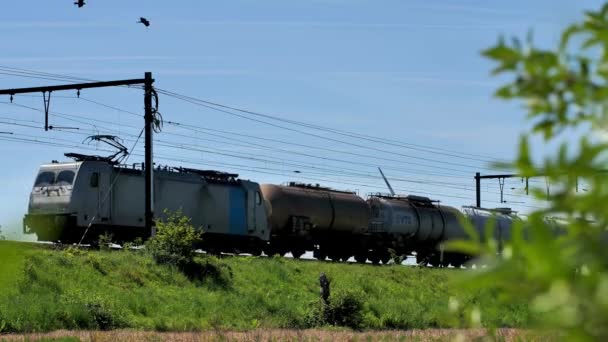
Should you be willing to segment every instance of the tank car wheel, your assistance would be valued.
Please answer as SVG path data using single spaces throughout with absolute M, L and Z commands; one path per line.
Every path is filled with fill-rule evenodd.
M 250 253 L 252 256 L 256 256 L 257 257 L 261 256 L 262 250 L 260 249 L 254 249 L 250 251 Z
M 358 263 L 362 264 L 366 263 L 367 259 L 366 255 L 362 254 L 356 254 L 355 257 L 355 261 Z
M 301 249 L 295 249 L 291 251 L 291 253 L 294 259 L 298 259 L 303 255 L 305 251 Z
M 344 254 L 340 255 L 340 261 L 343 262 L 347 262 L 351 257 L 352 256 L 347 254 Z
M 429 262 L 432 267 L 440 267 L 440 268 L 444 267 L 444 265 L 440 258 L 440 255 L 436 254 L 434 254 L 429 258 Z
M 416 263 L 420 266 L 427 266 L 428 262 L 429 261 L 427 256 L 422 256 L 424 255 L 417 254 L 416 257 Z
M 373 254 L 371 255 L 370 255 L 368 259 L 372 262 L 371 263 L 376 265 L 379 264 L 380 260 L 380 257 L 378 255 L 374 254 Z
M 221 251 L 218 249 L 214 247 L 209 247 L 205 249 L 205 250 L 208 255 L 219 257 L 221 256 Z
M 320 261 L 324 261 L 326 259 L 327 255 L 325 252 L 320 249 L 315 249 L 313 252 L 313 257 Z
M 279 250 L 276 246 L 272 245 L 266 245 L 264 248 L 264 252 L 267 256 L 272 257 L 276 255 L 278 255 L 283 256 L 283 252 Z
M 391 259 L 389 254 L 387 252 L 386 254 L 382 254 L 380 257 L 380 261 L 381 259 L 382 264 L 387 265 L 390 260 Z

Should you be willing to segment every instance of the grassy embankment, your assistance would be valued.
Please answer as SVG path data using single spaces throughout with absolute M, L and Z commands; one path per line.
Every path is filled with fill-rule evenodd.
M 451 280 L 465 274 L 463 270 L 431 269 L 397 266 L 377 266 L 294 260 L 282 258 L 263 258 L 245 257 L 217 259 L 209 257 L 199 258 L 202 274 L 189 276 L 169 266 L 159 266 L 143 252 L 125 251 L 112 252 L 96 251 L 56 251 L 21 243 L 0 242 L 0 332 L 50 331 L 60 329 L 106 329 L 129 328 L 164 331 L 183 331 L 217 329 L 247 330 L 257 328 L 310 328 L 310 315 L 319 299 L 318 275 L 324 271 L 331 280 L 332 297 L 348 291 L 362 302 L 360 329 L 418 329 L 448 327 L 463 318 L 454 317 L 447 309 L 450 295 L 466 298 L 465 307 L 480 307 L 483 325 L 523 327 L 529 318 L 525 304 L 514 304 L 507 307 L 495 307 L 493 291 L 473 293 L 452 284 Z

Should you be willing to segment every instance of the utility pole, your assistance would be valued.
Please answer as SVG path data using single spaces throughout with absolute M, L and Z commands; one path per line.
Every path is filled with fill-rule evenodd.
M 476 182 L 476 207 L 480 208 L 481 206 L 481 192 L 480 185 L 481 183 L 480 172 L 476 172 L 475 178 Z
M 154 117 L 152 111 L 152 94 L 153 90 L 152 85 L 154 81 L 150 72 L 146 72 L 144 80 L 144 95 L 145 113 L 144 117 L 145 121 L 145 196 L 146 200 L 145 207 L 145 231 L 150 232 L 151 236 L 154 236 L 156 232 L 154 221 L 154 200 L 153 183 L 154 185 L 153 174 L 154 165 L 153 162 L 153 133 Z
M 145 228 L 151 235 L 155 234 L 154 220 L 153 175 L 153 145 L 152 147 L 153 135 L 154 115 L 155 110 L 152 105 L 152 99 L 154 91 L 153 86 L 153 80 L 151 72 L 146 72 L 144 79 L 132 79 L 112 81 L 69 84 L 61 85 L 0 90 L 0 95 L 10 95 L 11 103 L 15 94 L 34 93 L 42 92 L 43 96 L 45 119 L 45 132 L 54 127 L 49 124 L 49 112 L 51 93 L 55 91 L 76 90 L 79 94 L 82 89 L 123 86 L 136 85 L 144 85 L 144 101 L 145 111 L 144 115 L 145 147 Z

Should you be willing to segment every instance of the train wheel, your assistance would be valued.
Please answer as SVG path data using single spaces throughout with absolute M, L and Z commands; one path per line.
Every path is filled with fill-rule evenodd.
M 426 256 L 419 254 L 417 254 L 416 257 L 416 263 L 420 266 L 426 266 L 428 263 L 428 258 Z
M 378 265 L 380 261 L 380 257 L 379 256 L 375 254 L 371 254 L 368 259 L 374 264 Z
M 260 256 L 262 252 L 261 249 L 254 248 L 256 249 L 253 249 L 249 252 L 253 255 L 251 256 L 256 256 L 256 257 Z
M 291 251 L 293 258 L 298 259 L 303 255 L 305 251 L 301 249 L 295 249 Z
M 340 261 L 343 262 L 347 262 L 349 258 L 350 260 L 351 255 L 347 254 L 341 254 L 340 257 Z
M 329 254 L 328 256 L 330 260 L 331 259 L 333 261 L 339 261 L 339 257 L 337 255 L 333 254 Z
M 429 258 L 429 262 L 432 267 L 443 267 L 443 264 L 440 258 L 440 255 L 438 254 L 434 254 Z
M 362 254 L 356 254 L 354 258 L 355 258 L 356 262 L 359 263 L 364 264 L 367 260 L 367 259 L 366 255 Z
M 380 260 L 382 261 L 382 264 L 386 265 L 389 261 L 391 259 L 389 254 L 388 253 L 384 253 L 380 256 Z
M 324 261 L 326 259 L 327 255 L 323 250 L 319 249 L 315 249 L 313 253 L 313 257 L 320 261 Z

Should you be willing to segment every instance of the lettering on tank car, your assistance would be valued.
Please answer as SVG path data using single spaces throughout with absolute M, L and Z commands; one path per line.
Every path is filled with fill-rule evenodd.
M 409 215 L 396 215 L 394 224 L 401 225 L 411 225 L 412 223 L 412 217 Z

